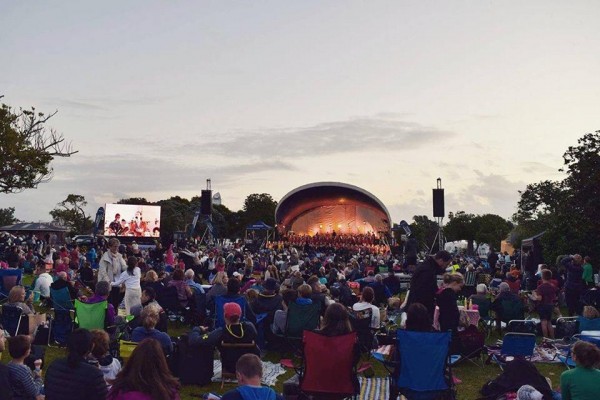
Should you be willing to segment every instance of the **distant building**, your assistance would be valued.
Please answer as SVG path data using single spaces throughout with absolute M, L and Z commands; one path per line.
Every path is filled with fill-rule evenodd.
M 218 192 L 213 195 L 213 205 L 221 205 L 222 203 L 222 201 L 220 193 L 219 194 Z

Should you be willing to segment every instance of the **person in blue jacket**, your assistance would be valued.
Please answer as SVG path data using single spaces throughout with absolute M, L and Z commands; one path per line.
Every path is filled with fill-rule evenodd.
M 263 372 L 262 367 L 262 363 L 259 357 L 253 354 L 245 354 L 239 358 L 236 364 L 236 375 L 239 385 L 237 388 L 227 392 L 221 397 L 221 400 L 283 400 L 283 397 L 269 387 L 261 386 L 261 381 Z

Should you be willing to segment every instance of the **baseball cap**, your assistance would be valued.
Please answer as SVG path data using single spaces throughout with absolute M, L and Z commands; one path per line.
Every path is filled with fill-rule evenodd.
M 242 311 L 240 305 L 234 302 L 229 302 L 231 303 L 225 303 L 224 306 L 224 314 L 225 318 L 229 318 L 233 316 L 238 316 L 239 318 L 242 314 Z

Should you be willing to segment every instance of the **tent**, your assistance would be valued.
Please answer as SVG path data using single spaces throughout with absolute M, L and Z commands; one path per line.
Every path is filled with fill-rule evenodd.
M 522 249 L 525 248 L 533 247 L 533 242 L 534 240 L 539 238 L 545 234 L 545 231 L 542 232 L 537 234 L 529 238 L 522 240 L 521 247 Z
M 246 233 L 245 244 L 246 248 L 253 250 L 257 250 L 264 247 L 271 238 L 272 232 L 270 231 L 274 228 L 261 221 L 256 221 L 246 227 Z
M 536 252 L 534 260 L 534 264 L 538 264 L 543 263 L 543 259 L 541 256 L 541 248 L 539 248 L 539 238 L 545 234 L 545 231 L 537 234 L 529 238 L 524 239 L 521 244 L 521 254 L 520 259 L 521 261 L 520 266 L 522 270 L 524 266 L 523 257 L 524 253 L 523 250 L 531 248 L 535 252 Z M 538 242 L 538 246 L 534 246 L 536 242 Z

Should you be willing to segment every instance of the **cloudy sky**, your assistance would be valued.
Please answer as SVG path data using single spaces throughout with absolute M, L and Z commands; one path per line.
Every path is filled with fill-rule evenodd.
M 176 195 L 189 198 L 200 193 L 208 177 L 229 208 L 239 210 L 247 194 L 269 192 L 277 201 L 295 187 L 315 181 L 339 181 L 359 186 L 375 194 L 386 204 L 395 222 L 420 214 L 432 215 L 431 190 L 441 176 L 446 193 L 446 210 L 499 214 L 508 218 L 515 210 L 519 190 L 541 179 L 560 179 L 561 155 L 585 133 L 600 129 L 600 33 L 598 1 L 253 1 L 173 1 L 0 2 L 0 92 L 7 104 L 58 112 L 49 124 L 70 139 L 79 153 L 68 159 L 55 160 L 53 181 L 19 194 L 0 195 L 0 207 L 14 206 L 19 219 L 49 221 L 49 211 L 70 193 L 85 195 L 92 214 L 98 206 L 127 197 L 144 197 L 154 201 Z

